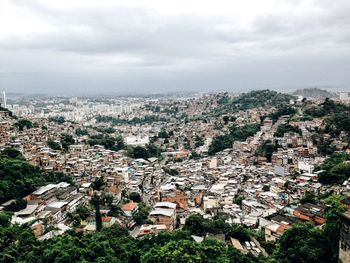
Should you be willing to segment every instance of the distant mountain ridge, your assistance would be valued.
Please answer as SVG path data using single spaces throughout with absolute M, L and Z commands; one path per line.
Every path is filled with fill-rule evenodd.
M 302 96 L 306 98 L 321 99 L 329 98 L 333 98 L 337 96 L 337 94 L 329 91 L 317 88 L 307 88 L 303 89 L 299 89 L 295 91 L 292 93 L 293 95 Z

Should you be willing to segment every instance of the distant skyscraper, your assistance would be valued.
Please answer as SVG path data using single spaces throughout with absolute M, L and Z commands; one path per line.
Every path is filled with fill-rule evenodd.
M 348 92 L 341 92 L 340 91 L 339 96 L 340 101 L 344 102 L 348 102 L 349 100 L 349 96 Z
M 6 97 L 5 91 L 3 91 L 2 94 L 2 104 L 4 108 L 7 108 Z

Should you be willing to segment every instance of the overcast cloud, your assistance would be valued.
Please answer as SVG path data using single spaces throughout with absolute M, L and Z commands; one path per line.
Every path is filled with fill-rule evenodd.
M 331 86 L 350 91 L 350 0 L 211 0 L 173 0 L 108 1 L 94 0 L 1 0 L 0 5 L 0 88 L 8 92 L 85 93 L 132 93 L 223 90 L 238 91 L 261 88 L 289 89 L 293 87 L 314 86 Z

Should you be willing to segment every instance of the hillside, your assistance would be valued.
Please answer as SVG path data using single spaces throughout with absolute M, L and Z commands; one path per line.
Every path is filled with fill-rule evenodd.
M 266 89 L 267 90 L 257 90 L 246 93 L 243 93 L 236 97 L 230 96 L 226 93 L 218 97 L 217 102 L 218 106 L 213 112 L 216 117 L 222 114 L 231 113 L 240 110 L 244 110 L 262 107 L 276 107 L 278 108 L 287 106 L 291 100 L 296 98 L 292 95 L 278 92 Z
M 61 173 L 54 173 L 46 174 L 41 170 L 37 167 L 35 167 L 26 162 L 21 154 L 17 150 L 10 148 L 6 148 L 0 155 L 0 203 L 8 201 L 11 199 L 19 199 L 29 194 L 33 191 L 38 187 L 50 183 L 55 183 L 63 181 L 67 181 L 71 182 L 71 177 Z
M 260 107 L 268 107 L 273 106 L 275 107 L 287 105 L 291 99 L 294 99 L 294 96 L 287 94 L 269 90 L 258 90 L 256 91 L 252 91 L 248 93 L 244 93 L 239 96 L 231 101 L 234 103 L 239 105 L 239 108 L 244 110 L 247 109 L 255 108 Z
M 293 95 L 300 96 L 311 99 L 318 99 L 333 98 L 337 96 L 336 93 L 330 92 L 329 91 L 317 88 L 307 88 L 303 89 L 299 89 L 294 92 L 293 91 Z

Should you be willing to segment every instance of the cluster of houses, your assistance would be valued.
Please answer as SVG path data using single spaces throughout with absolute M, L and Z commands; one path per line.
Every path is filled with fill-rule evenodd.
M 159 106 L 159 116 L 169 117 L 168 111 L 175 111 L 167 123 L 158 122 L 133 125 L 128 124 L 113 127 L 127 138 L 126 144 L 133 146 L 144 146 L 151 141 L 157 147 L 163 149 L 161 161 L 157 158 L 133 159 L 126 156 L 125 151 L 112 151 L 98 145 L 90 146 L 85 142 L 88 136 L 75 136 L 76 129 L 81 127 L 81 123 L 60 124 L 49 122 L 44 118 L 33 117 L 32 121 L 38 123 L 37 127 L 20 131 L 13 128 L 14 121 L 5 114 L 0 115 L 0 148 L 11 147 L 19 149 L 30 163 L 47 171 L 70 173 L 74 178 L 75 186 L 66 183 L 52 184 L 41 187 L 26 198 L 28 207 L 15 213 L 12 219 L 14 223 L 22 223 L 37 219 L 35 230 L 39 237 L 47 238 L 71 227 L 67 220 L 67 213 L 74 213 L 77 207 L 88 203 L 92 193 L 91 185 L 101 177 L 107 186 L 103 189 L 113 197 L 113 203 L 119 206 L 123 212 L 123 217 L 108 216 L 108 208 L 103 208 L 103 226 L 107 227 L 117 223 L 132 228 L 136 226 L 132 216 L 139 210 L 139 203 L 125 201 L 125 195 L 135 192 L 139 193 L 143 202 L 150 207 L 147 224 L 140 225 L 135 236 L 141 236 L 162 231 L 171 231 L 184 225 L 186 218 L 193 213 L 200 213 L 206 218 L 211 218 L 220 213 L 225 213 L 228 223 L 263 229 L 266 241 L 275 241 L 289 228 L 298 223 L 309 221 L 321 226 L 325 221 L 324 208 L 321 204 L 307 203 L 299 204 L 305 193 L 322 193 L 328 190 L 317 181 L 318 175 L 314 168 L 323 161 L 324 157 L 318 155 L 310 130 L 321 125 L 320 120 L 290 122 L 289 124 L 300 127 L 301 133 L 287 132 L 277 139 L 274 135 L 279 125 L 286 123 L 290 116 L 283 116 L 275 122 L 268 118 L 264 120 L 259 131 L 254 135 L 241 142 L 235 141 L 231 147 L 212 156 L 206 154 L 213 138 L 229 132 L 229 125 L 224 125 L 226 120 L 204 116 L 189 123 L 181 121 L 178 117 L 182 114 L 189 116 L 196 116 L 201 112 L 212 111 L 216 106 L 212 95 L 200 101 L 193 99 L 190 104 L 185 102 L 177 102 L 175 110 L 171 103 L 156 102 L 154 107 Z M 238 112 L 228 122 L 237 125 L 260 122 L 260 117 L 270 114 L 272 109 L 253 109 Z M 47 144 L 48 140 L 59 141 L 61 132 L 72 135 L 77 142 L 64 151 L 51 149 Z M 267 139 L 279 145 L 269 161 L 265 156 L 255 156 L 256 149 Z M 241 250 L 262 251 L 256 243 L 240 244 L 238 240 L 232 240 L 232 244 Z M 92 215 L 82 222 L 85 231 L 96 230 L 96 223 Z M 338 192 L 350 192 L 350 182 L 333 189 Z M 140 107 L 138 113 L 145 116 L 151 112 L 150 108 Z M 46 231 L 44 225 L 50 222 L 59 230 Z M 167 130 L 167 136 L 158 136 L 161 130 Z M 193 152 L 198 152 L 200 158 L 191 158 Z M 97 133 L 95 129 L 86 127 L 90 133 Z M 89 122 L 97 127 L 102 124 Z
M 62 182 L 57 184 L 49 184 L 41 187 L 24 198 L 26 201 L 26 206 L 25 208 L 14 213 L 11 220 L 12 224 L 19 224 L 32 223 L 32 227 L 36 236 L 42 238 L 48 238 L 64 232 L 71 228 L 64 223 L 68 213 L 74 213 L 78 206 L 86 204 L 88 200 L 85 194 L 77 189 L 77 187 L 65 182 Z M 0 205 L 0 210 L 16 201 L 14 200 L 10 200 Z M 49 226 L 54 226 L 57 230 L 51 230 Z

